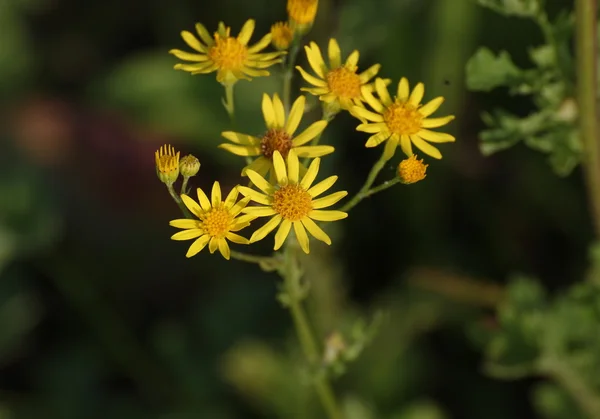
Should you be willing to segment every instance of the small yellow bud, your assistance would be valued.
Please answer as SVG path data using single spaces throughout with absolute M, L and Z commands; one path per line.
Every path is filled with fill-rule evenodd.
M 309 31 L 315 19 L 318 7 L 318 0 L 288 0 L 287 4 L 287 8 L 290 24 L 294 31 L 300 34 L 303 34 Z
M 180 152 L 175 153 L 175 149 L 169 145 L 165 145 L 155 152 L 155 159 L 157 175 L 162 182 L 168 185 L 172 185 L 177 179 L 179 175 L 179 162 Z
M 201 165 L 198 159 L 194 156 L 190 154 L 183 157 L 180 161 L 179 166 L 179 170 L 182 176 L 185 178 L 193 177 L 197 174 L 199 170 Z
M 287 22 L 278 22 L 271 26 L 271 42 L 274 47 L 279 50 L 284 50 L 288 49 L 293 40 L 294 34 L 292 30 Z
M 423 160 L 417 160 L 416 155 L 413 155 L 399 163 L 397 171 L 398 176 L 403 184 L 412 184 L 424 179 L 426 176 L 426 170 L 428 165 L 423 163 Z

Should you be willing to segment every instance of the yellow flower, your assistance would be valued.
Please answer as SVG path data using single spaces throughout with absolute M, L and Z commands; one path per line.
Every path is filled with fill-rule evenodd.
M 279 50 L 284 50 L 288 48 L 293 40 L 294 35 L 292 30 L 287 22 L 276 22 L 271 28 L 272 45 Z
M 315 19 L 318 7 L 318 0 L 287 0 L 287 12 L 292 26 L 297 27 L 300 32 L 303 32 L 312 25 Z
M 373 134 L 366 143 L 366 147 L 374 147 L 387 140 L 383 156 L 388 159 L 393 156 L 399 142 L 404 153 L 409 157 L 413 154 L 412 143 L 424 153 L 439 160 L 442 156 L 438 149 L 428 143 L 455 142 L 455 137 L 449 134 L 432 131 L 428 129 L 444 126 L 454 119 L 453 115 L 436 118 L 427 118 L 437 110 L 444 101 L 444 97 L 437 97 L 424 105 L 420 104 L 424 94 L 424 87 L 423 83 L 418 83 L 410 94 L 407 78 L 402 78 L 398 84 L 397 95 L 392 100 L 383 80 L 376 78 L 375 85 L 378 98 L 374 97 L 367 89 L 363 88 L 363 95 L 366 101 L 375 112 L 356 106 L 352 107 L 352 113 L 357 117 L 371 121 L 358 125 L 357 130 Z
M 255 216 L 247 215 L 238 216 L 250 200 L 245 198 L 236 203 L 239 194 L 238 187 L 234 187 L 223 202 L 219 182 L 214 182 L 210 201 L 205 193 L 199 187 L 197 191 L 198 203 L 186 195 L 180 195 L 186 207 L 199 219 L 179 219 L 170 221 L 170 225 L 184 230 L 174 234 L 170 239 L 177 240 L 183 240 L 196 239 L 189 248 L 186 257 L 192 257 L 202 250 L 208 244 L 211 255 L 218 249 L 225 259 L 230 259 L 230 251 L 227 240 L 240 244 L 248 244 L 248 240 L 234 233 L 248 226 Z
M 330 39 L 328 47 L 329 68 L 325 63 L 318 45 L 312 41 L 305 49 L 309 63 L 318 77 L 313 76 L 298 66 L 296 67 L 304 79 L 314 87 L 300 89 L 319 97 L 321 101 L 331 105 L 335 108 L 348 110 L 354 105 L 361 105 L 365 99 L 361 90 L 373 91 L 374 86 L 368 82 L 379 72 L 380 65 L 376 64 L 357 75 L 359 54 L 357 50 L 351 52 L 344 64 L 342 61 L 340 47 L 335 39 Z
M 255 28 L 255 20 L 249 19 L 243 26 L 237 38 L 230 36 L 230 27 L 226 27 L 223 22 L 219 23 L 218 29 L 213 38 L 202 24 L 196 24 L 196 30 L 200 39 L 187 31 L 182 31 L 181 35 L 186 44 L 199 53 L 190 53 L 176 49 L 168 51 L 183 61 L 197 62 L 194 64 L 176 64 L 174 68 L 186 71 L 192 74 L 205 74 L 217 71 L 217 81 L 225 85 L 230 85 L 241 79 L 251 80 L 251 77 L 267 76 L 271 73 L 264 69 L 282 61 L 281 56 L 284 52 L 260 53 L 263 49 L 267 47 L 271 41 L 271 34 L 266 34 L 256 45 L 249 47 L 248 43 Z
M 165 145 L 155 152 L 155 164 L 158 176 L 161 181 L 162 182 L 168 185 L 172 185 L 177 179 L 179 175 L 179 164 L 180 152 L 175 153 L 175 149 L 170 145 Z
M 261 240 L 278 226 L 280 227 L 275 235 L 274 250 L 279 249 L 286 239 L 292 226 L 297 240 L 304 252 L 309 254 L 309 240 L 306 230 L 315 238 L 328 244 L 332 244 L 330 238 L 313 220 L 322 221 L 336 221 L 347 217 L 347 213 L 334 210 L 321 210 L 334 204 L 347 195 L 346 191 L 336 192 L 321 198 L 315 199 L 330 188 L 337 181 L 337 176 L 332 176 L 312 186 L 318 173 L 320 162 L 319 157 L 313 160 L 303 178 L 299 180 L 299 162 L 296 154 L 292 149 L 287 156 L 287 166 L 282 156 L 278 151 L 274 151 L 273 160 L 276 182 L 271 184 L 255 171 L 248 169 L 247 174 L 252 182 L 262 193 L 244 186 L 239 187 L 240 193 L 263 206 L 245 208 L 243 212 L 249 215 L 260 217 L 273 216 L 265 225 L 254 232 L 249 243 Z
M 290 150 L 295 150 L 297 156 L 310 158 L 319 157 L 333 152 L 335 147 L 323 145 L 310 146 L 305 145 L 321 133 L 327 125 L 327 120 L 321 120 L 312 124 L 301 133 L 294 137 L 295 132 L 300 124 L 305 108 L 305 97 L 301 96 L 296 99 L 287 118 L 285 116 L 285 110 L 282 102 L 276 93 L 272 99 L 264 93 L 262 103 L 262 110 L 266 125 L 267 131 L 262 137 L 258 137 L 230 131 L 223 132 L 222 136 L 235 144 L 225 143 L 218 146 L 239 156 L 261 156 L 256 159 L 241 172 L 244 176 L 247 170 L 252 170 L 265 177 L 273 168 L 273 154 L 278 151 L 282 156 L 287 157 Z
M 398 175 L 402 183 L 406 184 L 410 184 L 415 183 L 422 180 L 426 177 L 426 170 L 428 165 L 423 163 L 423 160 L 417 160 L 416 154 L 409 157 L 410 158 L 405 159 L 399 163 L 397 170 Z

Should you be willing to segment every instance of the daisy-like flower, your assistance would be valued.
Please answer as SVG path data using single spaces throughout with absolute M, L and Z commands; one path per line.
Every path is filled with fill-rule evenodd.
M 180 171 L 179 158 L 180 160 L 180 152 L 175 152 L 175 149 L 170 145 L 165 145 L 155 152 L 155 163 L 157 174 L 160 180 L 167 185 L 172 185 L 178 178 Z
M 272 217 L 266 224 L 254 232 L 250 239 L 250 243 L 261 240 L 269 233 L 279 226 L 275 239 L 274 251 L 278 249 L 283 245 L 293 225 L 296 238 L 302 249 L 305 253 L 309 253 L 309 239 L 306 230 L 315 238 L 328 244 L 332 244 L 330 238 L 313 220 L 322 221 L 336 221 L 347 217 L 347 213 L 335 210 L 321 210 L 334 204 L 347 195 L 346 191 L 336 192 L 321 198 L 316 198 L 329 189 L 337 181 L 337 176 L 331 176 L 313 186 L 312 185 L 318 173 L 320 162 L 319 158 L 314 159 L 302 179 L 299 178 L 299 162 L 296 154 L 292 149 L 287 156 L 287 166 L 280 152 L 274 151 L 273 161 L 276 180 L 273 184 L 269 182 L 256 172 L 252 170 L 247 170 L 247 175 L 253 183 L 261 192 L 243 186 L 239 187 L 240 193 L 263 206 L 248 207 L 243 210 L 246 214 L 258 217 Z
M 211 201 L 199 187 L 197 191 L 198 203 L 186 195 L 180 195 L 186 207 L 199 219 L 178 219 L 170 221 L 170 225 L 184 230 L 174 234 L 170 239 L 177 240 L 183 240 L 196 239 L 189 248 L 186 257 L 191 257 L 195 255 L 208 245 L 211 255 L 218 249 L 225 259 L 230 259 L 230 250 L 227 240 L 240 244 L 248 244 L 248 239 L 234 233 L 248 226 L 255 216 L 246 214 L 238 216 L 250 200 L 245 198 L 237 202 L 239 187 L 234 187 L 223 202 L 219 182 L 214 182 L 211 194 Z
M 423 160 L 418 160 L 416 155 L 412 155 L 412 156 L 400 162 L 397 169 L 397 173 L 399 178 L 402 183 L 406 184 L 410 184 L 415 183 L 422 180 L 426 177 L 426 170 L 428 165 L 423 163 Z
M 375 85 L 378 99 L 367 89 L 363 88 L 363 96 L 374 112 L 368 110 L 362 107 L 354 106 L 351 111 L 355 116 L 370 121 L 357 126 L 357 130 L 373 134 L 366 143 L 366 147 L 374 147 L 387 140 L 384 152 L 384 157 L 389 160 L 394 154 L 396 148 L 399 143 L 404 153 L 410 157 L 413 153 L 412 148 L 413 144 L 424 153 L 439 160 L 442 156 L 440 151 L 429 143 L 436 143 L 455 142 L 455 137 L 449 134 L 432 131 L 428 129 L 444 126 L 454 119 L 453 115 L 436 118 L 427 118 L 437 110 L 444 101 L 444 97 L 437 97 L 425 104 L 421 105 L 424 94 L 424 84 L 418 83 L 410 93 L 408 79 L 402 78 L 399 83 L 396 96 L 392 99 L 382 79 L 376 78 Z
M 323 156 L 334 151 L 334 147 L 325 145 L 312 146 L 307 144 L 324 130 L 327 125 L 327 120 L 321 120 L 312 124 L 298 135 L 294 136 L 303 116 L 305 105 L 305 97 L 301 96 L 296 99 L 287 118 L 286 118 L 283 104 L 278 95 L 274 95 L 272 100 L 267 94 L 263 94 L 262 110 L 266 125 L 267 131 L 262 137 L 258 137 L 230 131 L 223 132 L 222 136 L 232 142 L 219 145 L 219 147 L 239 156 L 260 156 L 242 170 L 242 175 L 246 175 L 248 170 L 252 170 L 263 176 L 273 169 L 273 157 L 275 152 L 280 153 L 283 157 L 287 157 L 290 151 L 294 150 L 297 156 L 311 158 Z
M 301 33 L 305 32 L 313 23 L 315 19 L 318 7 L 318 0 L 287 0 L 287 11 L 289 19 L 293 27 L 294 27 Z
M 284 50 L 288 48 L 292 42 L 294 35 L 292 30 L 287 22 L 278 22 L 273 24 L 271 28 L 272 44 L 276 49 L 280 50 Z
M 252 46 L 247 46 L 255 27 L 255 20 L 249 19 L 243 26 L 238 36 L 233 38 L 230 34 L 231 28 L 225 26 L 223 22 L 219 23 L 217 31 L 212 38 L 206 28 L 200 23 L 196 24 L 196 31 L 200 39 L 187 31 L 182 31 L 181 35 L 186 44 L 198 53 L 191 53 L 176 49 L 168 51 L 181 60 L 197 63 L 193 64 L 176 64 L 173 68 L 196 74 L 205 74 L 217 71 L 217 81 L 225 85 L 230 85 L 241 79 L 251 80 L 251 77 L 269 76 L 269 72 L 264 69 L 282 61 L 281 55 L 286 52 L 280 52 L 260 53 L 271 43 L 271 33 L 265 35 L 259 42 Z
M 334 111 L 341 109 L 349 110 L 354 105 L 361 105 L 365 99 L 361 90 L 373 91 L 374 86 L 368 82 L 377 74 L 380 68 L 380 64 L 373 65 L 361 73 L 357 75 L 359 55 L 359 51 L 355 50 L 349 55 L 344 63 L 342 61 L 340 47 L 335 39 L 330 39 L 328 49 L 329 67 L 325 63 L 317 43 L 311 42 L 309 46 L 305 46 L 308 62 L 317 76 L 311 75 L 299 66 L 296 67 L 304 79 L 315 87 L 300 88 L 318 97 L 322 101 L 330 105 Z

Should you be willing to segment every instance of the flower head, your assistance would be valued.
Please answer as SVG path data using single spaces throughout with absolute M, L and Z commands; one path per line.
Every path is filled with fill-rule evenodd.
M 413 155 L 408 158 L 400 162 L 397 169 L 398 176 L 403 184 L 410 184 L 415 183 L 422 180 L 426 177 L 426 170 L 428 165 L 423 163 L 423 160 L 417 160 L 416 155 Z
M 392 99 L 382 79 L 376 78 L 375 85 L 378 99 L 371 92 L 363 88 L 363 96 L 374 112 L 355 105 L 352 109 L 352 114 L 369 122 L 358 125 L 357 130 L 373 134 L 366 143 L 366 147 L 374 147 L 387 140 L 384 153 L 387 159 L 392 157 L 399 142 L 404 153 L 410 157 L 413 153 L 412 148 L 413 144 L 424 153 L 439 160 L 442 156 L 438 149 L 428 143 L 455 142 L 455 137 L 449 134 L 432 131 L 428 129 L 444 126 L 454 119 L 453 115 L 436 118 L 427 118 L 437 110 L 444 101 L 444 97 L 438 97 L 421 106 L 421 101 L 424 94 L 424 84 L 418 83 L 411 93 L 409 89 L 409 84 L 406 78 L 402 78 L 398 84 L 397 95 Z
M 242 175 L 246 174 L 247 170 L 252 170 L 264 176 L 273 169 L 273 159 L 275 151 L 287 158 L 289 151 L 294 150 L 297 156 L 313 158 L 325 155 L 334 151 L 333 146 L 320 145 L 312 146 L 307 144 L 324 130 L 327 125 L 327 120 L 321 120 L 312 124 L 298 135 L 294 136 L 303 116 L 305 105 L 305 97 L 301 96 L 296 99 L 286 119 L 283 103 L 276 93 L 272 99 L 264 93 L 262 103 L 262 110 L 267 130 L 261 137 L 257 137 L 230 131 L 223 132 L 222 136 L 232 142 L 218 145 L 222 148 L 234 154 L 242 156 L 260 156 L 242 171 Z
M 301 33 L 306 32 L 312 25 L 315 19 L 318 7 L 318 0 L 287 0 L 287 12 L 291 23 L 294 28 Z
M 170 145 L 165 145 L 155 152 L 155 164 L 158 176 L 161 181 L 162 182 L 168 185 L 172 185 L 177 179 L 179 175 L 179 162 L 180 152 L 175 153 L 175 149 Z
M 204 26 L 200 23 L 196 24 L 196 31 L 200 38 L 187 31 L 182 31 L 181 35 L 184 41 L 198 53 L 190 53 L 176 49 L 168 51 L 183 61 L 197 62 L 193 64 L 176 64 L 174 68 L 186 71 L 192 74 L 205 74 L 217 71 L 217 81 L 225 85 L 230 85 L 241 79 L 251 80 L 251 77 L 267 76 L 271 73 L 264 69 L 282 61 L 281 56 L 284 52 L 260 53 L 263 49 L 267 47 L 271 41 L 271 34 L 267 34 L 257 43 L 253 46 L 247 46 L 255 27 L 255 20 L 249 19 L 243 26 L 237 37 L 231 37 L 230 32 L 231 28 L 225 26 L 223 22 L 219 23 L 218 29 L 212 38 Z
M 210 253 L 214 253 L 218 249 L 225 259 L 230 259 L 230 251 L 227 240 L 240 244 L 248 244 L 248 240 L 234 233 L 246 227 L 256 217 L 252 215 L 244 215 L 238 216 L 250 200 L 246 198 L 236 202 L 239 194 L 238 187 L 234 187 L 223 202 L 219 182 L 214 182 L 211 194 L 211 201 L 199 187 L 197 191 L 198 203 L 186 195 L 181 195 L 183 202 L 193 215 L 199 219 L 179 219 L 170 221 L 170 225 L 184 230 L 174 234 L 170 239 L 177 240 L 183 240 L 196 239 L 189 248 L 186 257 L 191 257 L 195 255 L 208 245 Z
M 288 49 L 294 38 L 294 34 L 292 30 L 287 22 L 278 22 L 271 26 L 271 42 L 274 47 L 279 50 L 283 50 Z
M 347 217 L 347 213 L 334 210 L 321 210 L 334 204 L 347 195 L 346 191 L 337 192 L 320 198 L 316 198 L 329 189 L 337 181 L 337 176 L 332 176 L 312 186 L 318 173 L 320 162 L 319 158 L 313 159 L 305 175 L 300 180 L 298 158 L 294 150 L 288 152 L 287 165 L 279 151 L 274 151 L 273 160 L 276 182 L 270 183 L 253 170 L 248 170 L 247 174 L 251 181 L 261 192 L 247 187 L 239 186 L 240 193 L 263 206 L 249 207 L 243 210 L 246 214 L 258 217 L 268 216 L 272 217 L 265 225 L 254 232 L 249 243 L 261 240 L 269 233 L 279 226 L 275 239 L 274 251 L 279 249 L 286 239 L 292 226 L 297 240 L 304 252 L 309 254 L 309 240 L 306 230 L 315 238 L 331 245 L 330 237 L 312 220 L 323 221 L 336 221 Z
M 328 47 L 329 67 L 325 63 L 317 43 L 311 42 L 305 49 L 309 63 L 315 73 L 316 77 L 303 70 L 300 66 L 296 67 L 304 79 L 314 87 L 300 89 L 319 97 L 320 100 L 335 108 L 348 110 L 354 105 L 361 105 L 365 99 L 362 93 L 363 89 L 371 91 L 375 88 L 369 81 L 376 75 L 380 68 L 378 63 L 357 75 L 359 54 L 357 50 L 353 51 L 343 64 L 342 61 L 340 47 L 335 39 L 330 39 Z
M 195 176 L 199 170 L 201 165 L 198 159 L 194 155 L 189 154 L 181 158 L 179 165 L 179 169 L 182 176 L 187 178 Z

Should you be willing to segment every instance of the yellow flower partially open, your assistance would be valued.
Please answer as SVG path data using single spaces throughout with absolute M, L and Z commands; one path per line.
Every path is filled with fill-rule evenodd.
M 315 238 L 328 244 L 332 244 L 330 238 L 313 220 L 322 221 L 336 221 L 347 217 L 347 213 L 340 211 L 322 209 L 331 206 L 347 195 L 346 191 L 336 192 L 321 198 L 316 198 L 332 187 L 338 177 L 334 176 L 329 177 L 313 186 L 314 181 L 318 173 L 320 162 L 319 158 L 314 159 L 302 179 L 299 178 L 299 162 L 295 151 L 291 150 L 287 157 L 287 166 L 280 152 L 274 151 L 273 162 L 276 180 L 271 184 L 255 171 L 248 170 L 247 175 L 260 192 L 244 186 L 239 187 L 240 193 L 263 206 L 249 207 L 242 209 L 244 213 L 257 217 L 272 217 L 265 225 L 254 232 L 250 239 L 250 243 L 257 242 L 279 226 L 275 239 L 274 250 L 278 250 L 283 245 L 293 225 L 296 238 L 305 253 L 309 253 L 309 239 L 306 230 Z
M 155 152 L 155 165 L 157 174 L 161 182 L 171 186 L 178 178 L 180 171 L 180 152 L 175 152 L 175 149 L 170 145 L 164 144 L 166 145 L 160 147 L 160 149 Z
M 377 77 L 375 84 L 378 99 L 369 91 L 363 88 L 363 96 L 374 112 L 358 106 L 352 107 L 352 113 L 357 117 L 367 120 L 368 122 L 357 126 L 357 130 L 372 134 L 366 143 L 366 147 L 374 147 L 387 140 L 383 156 L 388 159 L 392 157 L 398 144 L 407 156 L 413 155 L 412 146 L 413 144 L 424 153 L 436 159 L 441 159 L 442 155 L 438 149 L 429 143 L 436 143 L 455 142 L 455 137 L 449 134 L 432 131 L 428 129 L 444 126 L 454 119 L 453 115 L 437 118 L 427 118 L 439 108 L 444 101 L 444 97 L 438 97 L 421 106 L 424 93 L 424 84 L 419 82 L 410 93 L 408 79 L 402 78 L 399 83 L 396 96 L 392 99 L 383 80 Z
M 248 170 L 252 170 L 265 177 L 273 168 L 273 157 L 275 152 L 280 153 L 283 157 L 287 157 L 290 151 L 294 150 L 297 156 L 310 158 L 319 157 L 333 152 L 335 147 L 324 145 L 306 145 L 323 131 L 327 125 L 327 121 L 321 120 L 313 123 L 298 135 L 294 136 L 303 116 L 305 107 L 305 97 L 301 96 L 296 99 L 286 119 L 283 103 L 276 93 L 272 99 L 264 93 L 262 104 L 262 110 L 267 130 L 263 137 L 258 137 L 230 131 L 223 132 L 222 136 L 232 142 L 219 145 L 219 147 L 239 156 L 260 156 L 242 170 L 242 175 L 246 175 Z
M 340 47 L 335 39 L 330 39 L 328 47 L 329 67 L 325 63 L 317 43 L 311 42 L 305 49 L 309 63 L 316 75 L 311 75 L 299 66 L 295 66 L 304 79 L 314 87 L 300 89 L 314 95 L 324 102 L 340 109 L 348 110 L 354 105 L 360 105 L 365 99 L 362 92 L 363 88 L 372 91 L 374 87 L 369 82 L 379 72 L 380 64 L 373 65 L 361 73 L 357 75 L 359 52 L 355 49 L 342 64 Z
M 168 52 L 182 60 L 197 63 L 193 64 L 176 64 L 173 68 L 196 74 L 205 74 L 217 71 L 217 81 L 225 85 L 230 85 L 241 79 L 251 80 L 252 77 L 269 76 L 270 72 L 264 69 L 282 61 L 281 56 L 286 53 L 281 51 L 266 53 L 260 52 L 271 43 L 271 34 L 264 35 L 259 42 L 252 46 L 247 46 L 255 27 L 255 20 L 249 19 L 243 26 L 238 36 L 233 38 L 230 34 L 231 28 L 225 26 L 223 22 L 219 23 L 217 31 L 212 38 L 206 28 L 200 23 L 196 24 L 196 31 L 200 39 L 188 31 L 182 31 L 181 35 L 186 44 L 198 53 L 190 53 L 177 49 L 173 49 Z
M 238 187 L 234 187 L 223 202 L 219 182 L 214 182 L 211 194 L 211 201 L 199 187 L 197 191 L 198 203 L 186 195 L 181 195 L 183 202 L 193 215 L 199 219 L 178 219 L 170 221 L 170 225 L 184 230 L 174 234 L 170 239 L 177 240 L 183 240 L 196 239 L 189 248 L 186 257 L 191 257 L 195 255 L 208 245 L 210 253 L 214 253 L 218 249 L 225 259 L 230 259 L 230 250 L 227 240 L 240 244 L 248 244 L 248 240 L 234 233 L 248 226 L 255 216 L 251 215 L 244 215 L 238 216 L 250 200 L 246 198 L 236 202 L 239 194 Z

